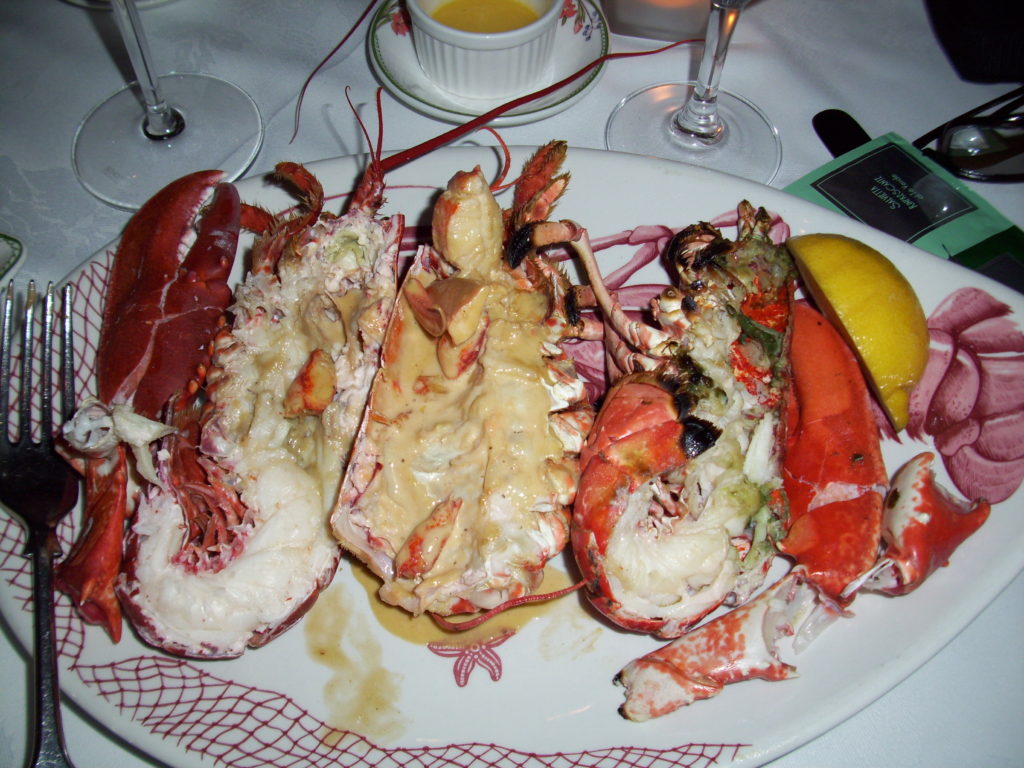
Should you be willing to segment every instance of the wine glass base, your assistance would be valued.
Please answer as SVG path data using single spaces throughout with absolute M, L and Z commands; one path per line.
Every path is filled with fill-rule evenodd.
M 92 10 L 111 10 L 111 0 L 63 0 L 69 4 Z M 144 9 L 172 2 L 175 0 L 136 0 L 135 5 L 137 9 Z
M 718 111 L 725 129 L 717 142 L 708 143 L 688 135 L 676 128 L 674 118 L 692 93 L 695 82 L 665 83 L 643 88 L 625 97 L 613 111 L 606 126 L 605 140 L 607 149 L 648 155 L 684 162 L 728 173 L 765 184 L 773 180 L 781 166 L 782 150 L 777 130 L 765 114 L 755 105 L 743 97 L 725 90 L 718 90 Z
M 225 172 L 227 181 L 237 179 L 253 162 L 262 144 L 264 129 L 258 107 L 249 95 L 233 84 L 214 76 L 203 74 L 168 74 L 158 78 L 159 86 L 168 105 L 184 117 L 185 129 L 170 139 L 150 139 L 143 132 L 145 105 L 137 84 L 132 83 L 118 91 L 91 111 L 77 129 L 72 146 L 72 166 L 79 180 L 88 191 L 111 206 L 134 211 L 169 182 L 194 171 L 217 169 Z

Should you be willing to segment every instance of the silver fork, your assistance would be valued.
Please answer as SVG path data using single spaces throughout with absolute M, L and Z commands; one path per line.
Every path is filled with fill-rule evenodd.
M 0 501 L 24 526 L 27 532 L 26 556 L 31 556 L 33 563 L 34 644 L 35 672 L 35 728 L 31 765 L 35 768 L 73 768 L 65 747 L 61 723 L 54 613 L 53 562 L 60 549 L 55 530 L 58 523 L 77 502 L 79 476 L 55 451 L 53 439 L 53 334 L 56 309 L 53 284 L 49 284 L 44 298 L 41 346 L 42 377 L 39 418 L 41 442 L 32 441 L 31 428 L 33 380 L 34 322 L 37 300 L 36 284 L 29 282 L 24 311 L 20 368 L 17 438 L 11 440 L 8 421 L 15 294 L 12 281 L 7 287 L 3 313 L 2 352 L 0 356 Z M 71 288 L 68 284 L 63 291 L 61 363 L 61 421 L 68 417 L 75 402 L 71 315 Z

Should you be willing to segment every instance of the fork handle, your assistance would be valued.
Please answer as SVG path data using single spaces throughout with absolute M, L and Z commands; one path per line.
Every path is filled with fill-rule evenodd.
M 61 722 L 54 609 L 53 560 L 57 545 L 53 530 L 30 533 L 34 576 L 33 581 L 35 664 L 35 726 L 33 752 L 31 767 L 36 768 L 74 768 L 66 752 Z

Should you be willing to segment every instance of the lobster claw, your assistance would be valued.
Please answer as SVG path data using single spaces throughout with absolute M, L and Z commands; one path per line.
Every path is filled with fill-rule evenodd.
M 172 182 L 143 205 L 126 226 L 112 265 L 96 357 L 98 398 L 109 407 L 126 407 L 151 420 L 157 417 L 172 394 L 182 389 L 206 363 L 208 346 L 217 331 L 219 321 L 232 296 L 227 281 L 234 261 L 239 229 L 239 195 L 232 185 L 221 183 L 222 171 L 199 171 Z M 85 456 L 86 498 L 81 531 L 67 558 L 59 564 L 55 576 L 56 587 L 71 596 L 86 621 L 102 624 L 116 642 L 121 635 L 121 611 L 113 588 L 122 568 L 124 528 L 133 504 L 123 433 L 101 456 L 66 432 L 70 447 Z M 147 452 L 146 440 L 130 441 L 137 456 Z
M 170 397 L 190 379 L 206 356 L 206 346 L 217 331 L 217 319 L 230 302 L 231 291 L 226 282 L 234 260 L 239 228 L 239 198 L 234 186 L 218 183 L 223 174 L 217 170 L 192 174 L 169 184 L 139 210 L 126 227 L 113 264 L 97 355 L 99 398 L 109 404 L 128 402 L 145 417 L 156 418 Z M 194 220 L 206 205 L 197 228 Z
M 791 509 L 786 537 L 778 543 L 779 550 L 791 557 L 830 599 L 847 604 L 860 577 L 877 563 L 887 477 L 866 384 L 852 352 L 835 329 L 819 312 L 800 301 L 793 307 L 794 339 L 791 356 L 793 381 L 789 435 L 784 464 L 784 485 Z
M 895 474 L 885 505 L 882 534 L 886 547 L 884 555 L 862 580 L 862 589 L 900 596 L 913 591 L 938 568 L 947 565 L 953 552 L 984 523 L 990 513 L 990 503 L 983 499 L 966 502 L 956 498 L 936 482 L 931 465 L 936 455 L 930 452 L 923 452 L 909 461 Z
M 615 681 L 626 689 L 625 700 L 619 711 L 622 716 L 632 721 L 643 721 L 663 715 L 694 702 L 716 696 L 728 684 L 756 678 L 772 681 L 784 680 L 796 676 L 796 668 L 781 660 L 778 653 L 778 643 L 782 638 L 793 635 L 813 613 L 817 602 L 817 591 L 800 571 L 793 572 L 748 603 L 685 634 L 667 645 L 631 662 L 617 674 Z

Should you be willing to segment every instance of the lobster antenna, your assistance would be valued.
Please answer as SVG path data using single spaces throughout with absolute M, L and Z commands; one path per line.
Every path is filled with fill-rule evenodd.
M 481 625 L 498 614 L 521 605 L 536 602 L 540 602 L 562 597 L 576 591 L 585 586 L 586 582 L 582 580 L 566 588 L 548 593 L 528 595 L 508 600 L 489 610 L 469 620 L 458 622 L 452 622 L 435 613 L 429 614 L 436 624 L 446 631 L 455 632 L 467 631 Z
M 511 167 L 511 157 L 508 145 L 498 131 L 486 125 L 483 130 L 490 132 L 497 140 L 502 150 L 503 156 L 503 164 L 500 175 L 490 186 L 491 192 L 496 193 L 515 184 L 518 180 L 505 185 L 503 183 L 509 172 Z
M 359 27 L 379 0 L 371 0 L 356 22 L 348 31 L 339 43 L 322 59 L 307 77 L 300 90 L 295 110 L 293 133 L 288 143 L 294 142 L 299 130 L 301 109 L 305 94 L 312 80 L 329 61 L 344 45 Z
M 509 101 L 428 140 L 411 148 L 392 154 L 382 162 L 382 170 L 386 173 L 437 148 L 447 145 L 456 139 L 486 125 L 496 118 L 518 107 L 546 96 L 566 86 L 607 61 L 658 54 L 685 44 L 702 41 L 702 38 L 692 38 L 674 42 L 653 50 L 617 52 L 603 54 L 565 78 L 541 89 Z
M 378 87 L 376 94 L 376 107 L 378 119 L 378 129 L 376 150 L 375 157 L 379 164 L 382 152 L 384 125 L 382 109 L 382 98 L 383 88 Z
M 370 165 L 376 169 L 380 169 L 381 138 L 383 130 L 383 124 L 381 108 L 381 88 L 377 89 L 378 135 L 378 139 L 375 145 L 369 134 L 364 122 L 352 101 L 351 96 L 351 88 L 346 85 L 345 92 L 346 99 L 364 137 L 370 156 Z

